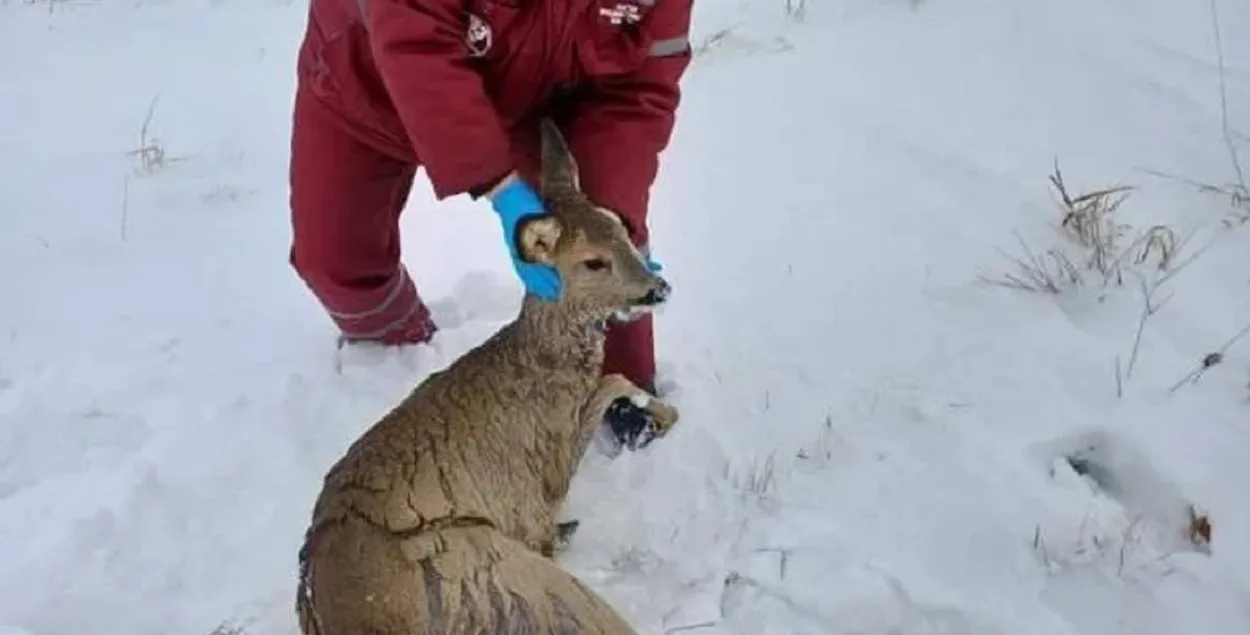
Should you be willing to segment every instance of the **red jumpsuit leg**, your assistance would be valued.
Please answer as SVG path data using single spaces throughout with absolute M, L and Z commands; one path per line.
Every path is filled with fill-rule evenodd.
M 620 373 L 640 387 L 654 394 L 654 387 L 656 371 L 652 317 L 648 314 L 628 323 L 610 323 L 606 332 L 603 374 Z M 537 188 L 539 181 L 539 165 L 541 161 L 541 138 L 536 127 L 527 127 L 514 133 L 513 140 L 520 166 L 519 173 Z M 625 218 L 630 227 L 632 241 L 645 251 L 648 238 L 645 218 Z
M 293 237 L 289 262 L 328 313 L 346 340 L 373 340 L 391 344 L 426 342 L 436 330 L 413 282 L 400 260 L 399 217 L 410 192 L 417 167 L 366 145 L 340 127 L 335 114 L 304 89 L 297 89 L 293 120 L 290 174 L 290 206 Z
M 608 326 L 605 341 L 605 360 L 603 368 L 603 374 L 620 373 L 642 388 L 655 395 L 655 375 L 656 375 L 652 317 L 648 314 L 626 323 L 613 323 Z

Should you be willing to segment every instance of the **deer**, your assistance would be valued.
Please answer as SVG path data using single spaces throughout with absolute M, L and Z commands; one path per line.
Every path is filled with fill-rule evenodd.
M 604 331 L 610 320 L 628 319 L 665 304 L 672 288 L 631 241 L 625 224 L 616 214 L 591 202 L 577 184 L 575 160 L 555 123 L 542 120 L 540 192 L 548 211 L 518 228 L 518 250 L 527 261 L 554 266 L 562 278 L 562 294 L 553 302 L 526 295 L 515 318 L 444 368 L 429 375 L 357 439 L 327 471 L 300 549 L 296 612 L 302 635 L 413 635 L 498 633 L 635 635 L 636 631 L 610 603 L 556 563 L 556 554 L 567 546 L 579 522 L 558 520 L 573 477 L 608 408 L 626 408 L 658 438 L 678 423 L 678 409 L 617 374 L 602 374 Z

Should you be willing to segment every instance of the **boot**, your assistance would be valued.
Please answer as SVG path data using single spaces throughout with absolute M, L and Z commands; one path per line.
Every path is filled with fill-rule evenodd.
M 385 345 L 421 344 L 428 343 L 438 331 L 437 325 L 433 322 L 428 309 L 421 303 L 412 313 L 400 322 L 380 332 L 372 333 L 365 336 L 342 333 L 339 338 L 339 346 L 361 342 L 373 342 Z

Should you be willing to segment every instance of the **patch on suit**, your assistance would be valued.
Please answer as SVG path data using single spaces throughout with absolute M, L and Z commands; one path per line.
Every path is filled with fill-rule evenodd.
M 614 26 L 629 25 L 636 24 L 641 20 L 642 14 L 640 7 L 636 3 L 630 2 L 617 2 L 613 7 L 599 7 L 599 17 Z
M 472 57 L 482 57 L 490 50 L 493 40 L 493 35 L 489 24 L 477 16 L 471 13 L 467 16 L 469 22 L 465 40 Z

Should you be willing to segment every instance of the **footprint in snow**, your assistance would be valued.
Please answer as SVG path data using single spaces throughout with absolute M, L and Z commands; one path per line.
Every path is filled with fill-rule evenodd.
M 1066 483 L 1081 487 L 1093 498 L 1084 500 L 1094 503 L 1098 518 L 1081 520 L 1081 531 L 1088 531 L 1095 550 L 1102 550 L 1111 544 L 1097 537 L 1098 525 L 1119 530 L 1110 536 L 1112 543 L 1143 547 L 1162 553 L 1207 552 L 1211 528 L 1174 481 L 1161 472 L 1148 457 L 1127 439 L 1105 430 L 1093 429 L 1037 446 L 1039 454 L 1051 467 L 1051 476 L 1060 484 Z
M 496 273 L 470 272 L 458 281 L 451 296 L 429 302 L 429 311 L 439 330 L 428 346 L 411 346 L 395 347 L 365 342 L 337 348 L 334 355 L 335 370 L 340 374 L 348 368 L 391 373 L 397 370 L 420 372 L 441 365 L 487 337 L 503 323 L 514 318 L 519 310 L 521 298 L 519 284 Z
M 464 274 L 457 283 L 451 296 L 430 303 L 430 310 L 433 318 L 442 329 L 451 330 L 471 321 L 503 322 L 513 318 L 519 309 L 521 300 L 519 284 L 496 273 L 475 271 Z
M 1080 633 L 1133 633 L 1137 635 L 1172 635 L 1176 633 L 1211 632 L 1213 625 L 1247 624 L 1249 619 L 1242 592 L 1199 559 L 1209 553 L 1210 525 L 1201 514 L 1194 516 L 1194 508 L 1177 485 L 1154 465 L 1148 456 L 1123 436 L 1104 430 L 1092 430 L 1053 441 L 1042 446 L 1060 495 L 1073 501 L 1071 516 L 1040 525 L 1033 546 L 1048 572 L 1038 598 L 1073 630 Z M 1246 632 L 1235 627 L 1225 632 Z

